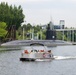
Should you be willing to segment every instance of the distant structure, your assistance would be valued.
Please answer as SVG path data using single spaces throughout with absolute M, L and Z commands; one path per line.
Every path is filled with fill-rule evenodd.
M 55 40 L 56 38 L 56 31 L 54 30 L 54 26 L 52 22 L 50 22 L 47 27 L 46 34 L 46 40 Z
M 51 30 L 58 29 L 64 29 L 65 27 L 65 20 L 60 20 L 58 25 L 54 25 L 51 21 L 49 24 L 50 24 L 50 28 Z M 43 25 L 42 27 L 43 29 L 47 29 L 47 25 Z
M 64 29 L 65 23 L 65 21 L 64 20 L 60 20 L 60 24 L 58 25 L 60 25 L 60 29 Z
M 60 20 L 59 23 L 59 25 L 54 25 L 54 29 L 64 29 L 65 27 L 65 20 Z
M 59 25 L 55 25 L 50 21 L 48 25 L 48 27 L 43 26 L 45 27 L 44 28 L 48 29 L 46 31 L 46 40 L 55 40 L 56 38 L 56 33 L 55 29 L 64 29 L 65 25 L 65 20 L 60 20 L 59 23 Z

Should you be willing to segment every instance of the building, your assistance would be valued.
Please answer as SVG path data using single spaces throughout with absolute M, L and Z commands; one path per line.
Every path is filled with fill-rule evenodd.
M 49 24 L 50 24 L 50 28 L 51 30 L 58 29 L 64 29 L 65 27 L 65 20 L 60 20 L 58 25 L 54 25 L 53 22 L 50 21 Z M 47 29 L 47 24 L 45 25 L 44 26 L 43 24 L 42 29 Z

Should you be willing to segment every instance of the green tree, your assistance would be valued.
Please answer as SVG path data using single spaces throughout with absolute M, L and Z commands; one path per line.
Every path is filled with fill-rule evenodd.
M 0 38 L 4 38 L 7 32 L 6 30 L 5 30 L 7 26 L 5 22 L 0 22 Z
M 6 22 L 7 26 L 8 24 L 7 28 L 8 28 L 12 25 L 16 25 L 16 29 L 18 29 L 23 21 L 25 16 L 24 17 L 23 11 L 21 7 L 21 6 L 20 4 L 17 8 L 14 4 L 14 6 L 10 5 L 9 7 L 8 3 L 2 2 L 1 1 L 0 8 L 0 21 L 2 22 Z
M 26 26 L 26 29 L 29 30 L 33 27 L 32 26 L 29 22 Z
M 62 32 L 56 32 L 56 39 L 61 40 L 62 40 Z

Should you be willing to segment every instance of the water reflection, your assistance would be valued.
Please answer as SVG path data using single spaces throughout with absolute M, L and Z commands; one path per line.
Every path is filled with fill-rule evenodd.
M 14 46 L 10 47 L 2 47 L 1 45 L 0 50 L 1 51 L 6 51 L 17 50 L 21 50 L 21 47 L 12 47 Z

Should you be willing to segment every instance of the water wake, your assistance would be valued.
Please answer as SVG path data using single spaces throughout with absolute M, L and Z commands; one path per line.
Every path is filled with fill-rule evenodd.
M 49 59 L 37 59 L 34 61 L 51 61 L 52 59 L 57 60 L 65 60 L 72 59 L 76 59 L 76 56 L 54 56 L 53 58 Z
M 54 56 L 54 59 L 58 60 L 69 59 L 76 59 L 76 56 Z

